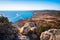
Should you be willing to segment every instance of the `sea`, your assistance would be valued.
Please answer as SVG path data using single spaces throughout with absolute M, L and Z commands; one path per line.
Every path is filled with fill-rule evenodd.
M 7 17 L 10 22 L 17 22 L 19 20 L 24 19 L 22 20 L 29 18 L 31 18 L 33 16 L 33 12 L 31 11 L 0 11 L 0 15 L 1 15 L 5 17 Z

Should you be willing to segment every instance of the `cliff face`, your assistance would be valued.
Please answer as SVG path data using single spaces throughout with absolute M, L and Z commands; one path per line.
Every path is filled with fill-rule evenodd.
M 29 22 L 34 22 L 38 25 L 40 23 L 53 23 L 60 21 L 60 11 L 34 11 L 33 14 L 32 18 L 23 20 L 18 22 L 17 21 L 18 25 L 24 25 L 24 23 Z M 60 23 L 60 22 L 59 22 L 59 23 Z

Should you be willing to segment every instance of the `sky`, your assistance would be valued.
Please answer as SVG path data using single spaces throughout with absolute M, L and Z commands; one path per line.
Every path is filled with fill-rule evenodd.
M 6 10 L 4 11 L 8 10 L 6 11 L 11 10 L 21 10 L 19 11 L 28 10 L 60 10 L 60 0 L 0 0 L 0 10 Z

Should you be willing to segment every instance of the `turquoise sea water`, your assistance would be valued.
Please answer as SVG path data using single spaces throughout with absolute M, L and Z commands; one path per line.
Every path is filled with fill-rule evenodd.
M 1 14 L 6 17 L 8 17 L 9 21 L 11 22 L 15 22 L 21 19 L 31 18 L 33 14 L 32 15 L 32 11 L 0 11 L 0 15 Z

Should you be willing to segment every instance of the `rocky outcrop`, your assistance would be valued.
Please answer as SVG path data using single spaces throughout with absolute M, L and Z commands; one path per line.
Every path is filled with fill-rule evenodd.
M 55 34 L 59 34 L 56 32 L 60 32 L 58 30 L 60 29 L 50 29 L 46 31 L 41 33 L 40 40 L 57 40 L 56 37 L 57 35 Z
M 51 35 L 49 40 L 60 40 L 60 29 L 53 29 L 52 30 L 50 29 L 50 30 L 48 30 L 50 33 L 47 33 L 50 34 L 51 33 Z M 55 30 L 53 31 L 53 30 Z M 53 32 L 52 32 L 53 31 Z M 55 32 L 54 32 L 55 31 Z
M 37 28 L 33 22 L 28 22 L 26 23 L 25 23 L 23 27 L 18 28 L 19 32 L 18 30 L 18 36 L 19 40 L 24 40 L 22 39 L 27 40 L 36 40 L 37 39 L 37 35 L 35 33 Z M 35 37 L 34 38 L 34 36 L 35 36 Z

